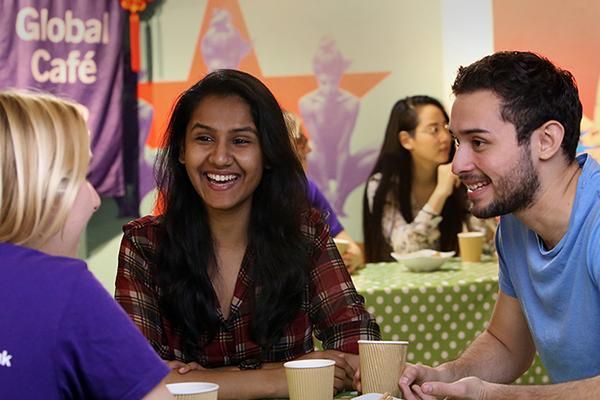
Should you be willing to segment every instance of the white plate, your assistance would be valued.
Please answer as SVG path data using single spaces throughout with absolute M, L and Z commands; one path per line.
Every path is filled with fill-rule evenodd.
M 368 393 L 357 397 L 352 398 L 352 400 L 380 400 L 383 396 L 383 394 L 377 393 Z M 399 398 L 395 397 L 393 397 L 393 399 L 400 400 Z
M 441 252 L 429 249 L 425 249 L 414 252 L 405 254 L 391 253 L 391 256 L 399 262 L 405 265 L 410 271 L 417 272 L 430 272 L 438 269 L 450 258 L 456 253 L 454 251 L 446 252 Z

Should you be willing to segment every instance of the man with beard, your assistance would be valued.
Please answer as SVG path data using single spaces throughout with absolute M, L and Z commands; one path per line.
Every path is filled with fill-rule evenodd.
M 597 399 L 600 387 L 600 234 L 600 166 L 586 154 L 576 156 L 582 108 L 573 76 L 544 58 L 529 52 L 499 52 L 460 69 L 452 88 L 456 98 L 452 109 L 450 127 L 458 147 L 453 163 L 453 170 L 467 187 L 473 215 L 482 218 L 501 216 L 496 238 L 500 266 L 498 299 L 488 327 L 458 359 L 433 368 L 421 365 L 408 365 L 399 380 L 405 399 L 435 399 L 448 397 L 454 399 Z M 541 386 L 524 386 L 508 385 L 529 368 L 537 350 L 554 384 Z

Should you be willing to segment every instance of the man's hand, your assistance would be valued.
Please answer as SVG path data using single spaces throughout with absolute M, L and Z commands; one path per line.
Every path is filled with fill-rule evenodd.
M 437 370 L 431 367 L 419 364 L 413 364 L 407 363 L 399 380 L 399 385 L 406 400 L 423 399 L 433 399 L 436 397 L 422 397 L 423 394 L 419 385 L 425 382 L 435 381 L 439 381 L 443 380 L 442 374 Z
M 467 377 L 453 383 L 435 382 L 427 382 L 419 386 L 415 384 L 411 386 L 412 390 L 410 394 L 403 393 L 406 400 L 411 400 L 415 399 L 424 400 L 449 399 L 458 400 L 484 400 L 486 397 L 486 387 L 490 384 L 475 377 Z

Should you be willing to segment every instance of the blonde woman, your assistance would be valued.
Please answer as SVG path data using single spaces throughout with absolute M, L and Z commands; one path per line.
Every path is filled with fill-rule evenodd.
M 364 262 L 361 248 L 352 238 L 342 225 L 329 202 L 318 188 L 315 182 L 308 178 L 308 197 L 310 205 L 321 212 L 325 215 L 326 221 L 330 228 L 330 235 L 336 239 L 340 239 L 346 241 L 348 245 L 342 255 L 343 260 L 348 272 L 352 273 L 358 269 Z M 285 110 L 284 117 L 297 154 L 305 171 L 307 170 L 307 156 L 312 150 L 310 143 L 301 128 L 300 118 L 295 114 Z
M 80 236 L 88 220 L 99 205 L 99 197 L 86 178 L 90 157 L 88 129 L 77 105 L 48 95 L 7 91 L 0 93 L 0 263 L 0 384 L 3 398 L 69 399 L 74 398 L 132 399 L 141 398 L 155 399 L 172 398 L 161 382 L 169 371 L 120 308 L 87 269 L 85 263 L 75 258 Z

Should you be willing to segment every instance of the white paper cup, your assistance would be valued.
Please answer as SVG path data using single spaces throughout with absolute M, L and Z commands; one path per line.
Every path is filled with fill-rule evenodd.
M 462 232 L 458 234 L 458 238 L 460 254 L 462 261 L 467 262 L 480 262 L 481 258 L 484 236 L 484 232 Z
M 168 384 L 166 386 L 170 393 L 174 395 L 176 399 L 181 400 L 217 400 L 219 385 L 214 383 L 202 382 L 183 382 Z
M 363 393 L 383 393 L 387 392 L 396 397 L 400 396 L 401 392 L 398 383 L 405 366 L 408 346 L 408 341 L 387 341 L 359 340 L 360 375 Z
M 334 381 L 335 361 L 326 359 L 307 359 L 305 360 L 297 360 L 284 363 L 290 400 L 332 400 L 334 395 Z

